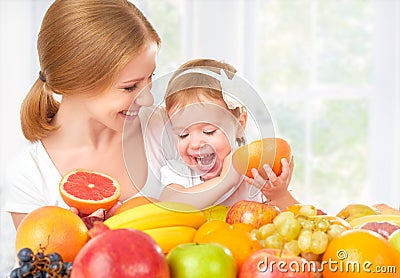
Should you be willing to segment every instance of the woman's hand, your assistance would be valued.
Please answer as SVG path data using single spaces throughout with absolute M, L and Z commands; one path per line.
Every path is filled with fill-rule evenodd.
M 117 201 L 107 212 L 106 210 L 101 208 L 88 215 L 81 214 L 77 208 L 73 207 L 70 208 L 70 210 L 79 216 L 83 220 L 87 227 L 89 229 L 93 227 L 94 222 L 99 221 L 104 221 L 110 217 L 114 215 L 115 211 L 122 205 L 122 201 Z

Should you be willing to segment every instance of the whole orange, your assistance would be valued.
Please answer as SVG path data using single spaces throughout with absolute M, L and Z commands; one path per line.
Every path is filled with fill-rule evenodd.
M 281 159 L 285 157 L 289 163 L 291 156 L 291 148 L 289 144 L 285 139 L 279 138 L 265 138 L 263 139 L 254 141 L 246 145 L 240 147 L 233 153 L 232 162 L 235 169 L 238 173 L 243 174 L 249 177 L 253 177 L 251 170 L 253 168 L 257 169 L 263 178 L 267 179 L 267 174 L 263 166 L 265 164 L 269 164 L 274 172 L 278 177 L 282 171 Z
M 329 244 L 322 258 L 322 263 L 324 264 L 323 275 L 324 278 L 343 278 L 350 277 L 354 278 L 369 277 L 400 277 L 400 257 L 386 239 L 374 232 L 366 230 L 356 229 L 352 229 L 344 232 L 332 240 Z
M 218 243 L 228 248 L 231 252 L 234 258 L 239 272 L 244 261 L 253 253 L 258 250 L 262 248 L 258 240 L 252 239 L 249 232 L 245 231 L 240 228 L 235 228 L 229 225 L 228 226 L 224 226 L 217 229 L 203 237 L 200 243 Z
M 72 262 L 79 251 L 89 239 L 88 230 L 81 218 L 69 210 L 55 206 L 46 206 L 34 210 L 24 217 L 17 229 L 16 234 L 16 252 L 25 247 L 31 248 L 35 253 L 41 250 L 46 253 L 55 252 L 59 253 L 65 262 Z
M 195 233 L 193 241 L 198 243 L 203 242 L 204 242 L 204 238 L 210 234 L 211 233 L 221 228 L 225 227 L 229 227 L 229 224 L 224 221 L 215 219 L 211 219 L 213 220 L 209 220 L 200 226 L 196 233 Z
M 115 211 L 115 215 L 132 208 L 142 205 L 154 202 L 158 202 L 160 200 L 157 200 L 157 199 L 145 196 L 137 196 L 129 199 L 122 203 L 122 205 Z

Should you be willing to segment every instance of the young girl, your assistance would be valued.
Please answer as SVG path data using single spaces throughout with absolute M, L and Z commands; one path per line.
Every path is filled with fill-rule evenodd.
M 164 126 L 163 113 L 157 113 L 154 121 L 147 123 L 144 108 L 153 105 L 153 97 L 149 89 L 145 89 L 151 82 L 156 66 L 156 58 L 161 42 L 157 33 L 150 23 L 138 9 L 129 0 L 55 0 L 46 13 L 42 22 L 37 44 L 41 69 L 38 78 L 24 100 L 21 109 L 21 124 L 23 133 L 29 142 L 28 147 L 10 164 L 3 181 L 7 190 L 5 210 L 10 212 L 16 228 L 27 213 L 41 206 L 56 205 L 68 208 L 60 196 L 58 186 L 62 176 L 72 170 L 79 168 L 91 169 L 109 174 L 118 180 L 122 187 L 121 201 L 125 200 L 141 192 L 151 195 L 157 187 L 158 180 L 148 169 L 148 160 L 152 153 L 145 153 L 145 144 L 142 127 L 145 123 L 150 135 L 158 133 Z M 130 141 L 129 150 L 137 160 L 136 166 L 126 170 L 122 145 L 124 125 L 129 127 L 129 132 L 123 138 Z M 152 140 L 153 150 L 158 149 L 157 140 Z M 61 102 L 54 98 L 54 94 L 61 96 Z
M 167 165 L 161 168 L 161 181 L 165 187 L 161 195 L 161 200 L 177 201 L 188 200 L 199 207 L 205 207 L 215 203 L 230 205 L 242 199 L 262 201 L 261 194 L 259 194 L 261 187 L 266 198 L 283 210 L 289 205 L 297 202 L 287 189 L 292 175 L 293 159 L 289 165 L 286 159 L 282 161 L 283 170 L 279 178 L 273 173 L 268 165 L 265 165 L 270 178 L 266 181 L 259 175 L 257 170 L 253 168 L 254 179 L 246 177 L 242 179 L 231 167 L 231 153 L 237 143 L 244 144 L 244 131 L 247 121 L 247 113 L 243 105 L 225 91 L 226 83 L 231 83 L 237 70 L 229 64 L 209 59 L 199 59 L 185 63 L 174 73 L 168 85 L 165 101 L 165 105 L 176 140 L 180 159 L 178 160 L 167 161 Z M 208 197 L 200 199 L 197 194 L 205 191 L 209 191 Z M 236 186 L 232 187 L 233 182 Z

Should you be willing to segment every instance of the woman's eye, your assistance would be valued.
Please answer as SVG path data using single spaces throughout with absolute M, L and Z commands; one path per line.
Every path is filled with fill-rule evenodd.
M 189 135 L 186 133 L 184 134 L 178 134 L 178 137 L 182 139 L 187 137 Z
M 130 92 L 134 91 L 137 87 L 135 83 L 134 85 L 133 85 L 129 87 L 124 88 L 125 91 Z
M 208 135 L 212 135 L 216 130 L 208 130 L 204 131 L 204 134 Z

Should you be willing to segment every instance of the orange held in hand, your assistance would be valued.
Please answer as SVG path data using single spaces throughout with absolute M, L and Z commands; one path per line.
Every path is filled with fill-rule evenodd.
M 89 239 L 87 227 L 81 219 L 75 214 L 69 210 L 55 206 L 45 206 L 34 210 L 24 217 L 17 229 L 16 236 L 16 252 L 23 248 L 28 247 L 35 253 L 42 251 L 46 253 L 56 252 L 60 254 L 64 261 L 68 262 L 72 262 L 77 254 Z
M 115 179 L 103 173 L 93 171 L 89 170 L 79 169 L 70 172 L 64 175 L 59 185 L 60 194 L 65 203 L 71 207 L 74 207 L 78 209 L 81 214 L 90 214 L 101 208 L 107 210 L 111 208 L 117 201 L 121 193 L 120 185 Z
M 244 146 L 239 147 L 233 154 L 232 161 L 234 167 L 237 172 L 245 175 L 251 178 L 254 178 L 250 170 L 254 168 L 257 169 L 263 178 L 267 180 L 267 174 L 263 167 L 265 164 L 269 164 L 276 175 L 279 176 L 282 171 L 281 159 L 284 158 L 289 162 L 291 157 L 291 148 L 288 142 L 281 138 L 266 138 L 254 141 Z

